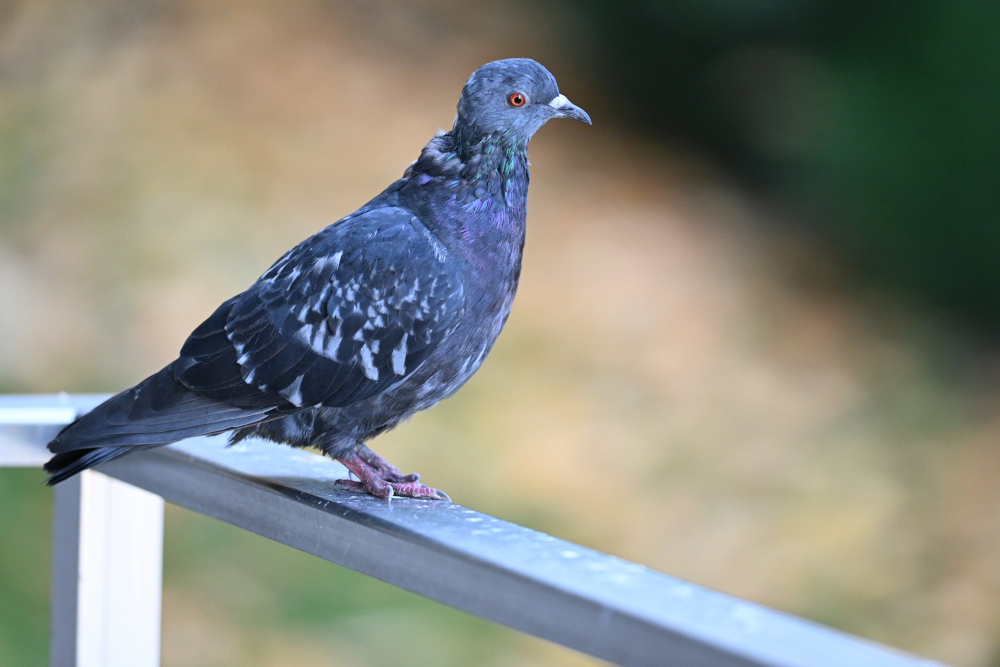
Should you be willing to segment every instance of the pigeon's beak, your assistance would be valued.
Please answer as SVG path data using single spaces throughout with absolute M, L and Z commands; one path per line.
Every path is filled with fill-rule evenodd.
M 554 117 L 560 117 L 569 118 L 592 124 L 589 115 L 581 108 L 573 104 L 563 95 L 559 93 L 548 105 L 555 110 Z

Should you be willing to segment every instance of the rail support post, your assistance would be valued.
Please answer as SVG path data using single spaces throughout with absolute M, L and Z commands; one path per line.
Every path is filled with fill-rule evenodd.
M 56 486 L 53 513 L 53 547 L 51 600 L 50 667 L 157 667 L 159 663 L 163 524 L 164 500 L 158 496 L 92 470 L 88 470 Z

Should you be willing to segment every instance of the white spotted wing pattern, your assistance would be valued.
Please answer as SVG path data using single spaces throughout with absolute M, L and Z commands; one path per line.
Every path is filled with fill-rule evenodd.
M 200 393 L 238 404 L 281 401 L 290 409 L 312 406 L 344 407 L 372 396 L 410 375 L 457 324 L 464 309 L 463 286 L 439 241 L 410 213 L 397 207 L 373 209 L 350 218 L 350 224 L 334 224 L 297 246 L 274 264 L 249 290 L 227 302 L 191 336 L 182 351 L 177 379 Z

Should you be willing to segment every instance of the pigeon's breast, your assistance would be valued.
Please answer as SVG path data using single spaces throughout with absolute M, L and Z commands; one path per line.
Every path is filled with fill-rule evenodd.
M 468 264 L 466 315 L 428 361 L 428 367 L 436 363 L 437 369 L 427 377 L 422 390 L 424 401 L 435 402 L 453 394 L 478 370 L 495 343 L 509 315 L 517 289 L 520 274 L 522 242 L 496 244 L 493 252 L 485 253 L 485 260 Z
M 518 284 L 524 235 L 519 238 L 493 239 L 493 250 L 476 257 L 466 257 L 459 261 L 466 300 L 465 312 L 454 328 L 434 351 L 410 377 L 381 396 L 375 397 L 368 403 L 370 432 L 377 432 L 396 424 L 418 411 L 427 409 L 458 391 L 482 365 L 497 339 L 509 315 Z M 485 262 L 482 255 L 490 260 Z

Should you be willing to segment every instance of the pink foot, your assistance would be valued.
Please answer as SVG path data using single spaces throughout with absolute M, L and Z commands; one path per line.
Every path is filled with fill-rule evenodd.
M 337 485 L 346 490 L 366 493 L 381 498 L 390 498 L 396 495 L 405 497 L 424 498 L 450 501 L 449 497 L 443 492 L 417 482 L 419 474 L 403 475 L 393 466 L 363 445 L 359 446 L 338 460 L 361 481 L 347 480 L 338 480 Z
M 390 482 L 401 482 L 405 483 L 418 482 L 420 478 L 419 473 L 412 473 L 404 476 L 396 467 L 384 459 L 364 444 L 355 445 L 354 452 L 360 459 L 366 463 L 383 479 Z

